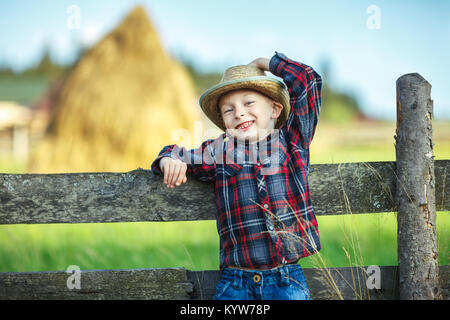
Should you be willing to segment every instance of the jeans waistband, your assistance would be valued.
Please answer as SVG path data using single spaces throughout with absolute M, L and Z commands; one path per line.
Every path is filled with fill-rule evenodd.
M 253 278 L 255 274 L 258 274 L 260 277 L 259 285 L 263 286 L 268 285 L 276 284 L 283 285 L 289 285 L 290 281 L 294 278 L 298 277 L 300 274 L 303 275 L 303 270 L 299 264 L 291 264 L 277 267 L 272 269 L 262 270 L 247 270 L 231 268 L 224 268 L 222 271 L 222 277 L 224 280 L 231 281 L 234 288 L 238 289 L 241 288 L 244 281 L 249 281 L 254 282 Z

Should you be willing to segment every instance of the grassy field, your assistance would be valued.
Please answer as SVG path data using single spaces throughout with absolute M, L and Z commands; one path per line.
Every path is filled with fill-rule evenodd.
M 70 265 L 78 265 L 82 270 L 97 269 L 111 269 L 176 267 L 183 266 L 192 270 L 209 270 L 218 269 L 218 238 L 214 221 L 200 221 L 198 222 L 126 223 L 63 225 L 30 225 L 2 226 L 0 230 L 0 271 L 31 271 L 64 270 Z M 337 267 L 353 265 L 397 265 L 396 240 L 396 221 L 394 212 L 389 214 L 340 216 L 336 217 L 318 217 L 323 248 L 321 253 L 327 267 Z M 449 264 L 448 249 L 449 224 L 448 213 L 438 213 L 439 264 Z M 314 257 L 307 257 L 300 262 L 305 267 L 317 267 Z M 346 251 L 350 254 L 350 261 L 347 257 Z M 353 236 L 355 245 L 351 244 Z
M 70 265 L 78 265 L 82 270 L 95 269 L 114 269 L 176 267 L 182 266 L 192 270 L 207 270 L 218 269 L 218 237 L 214 221 L 186 222 L 138 223 L 23 225 L 0 226 L 0 271 L 29 271 L 64 270 Z M 364 214 L 340 216 L 318 217 L 323 248 L 321 253 L 327 267 L 358 265 L 397 265 L 396 238 L 396 213 L 386 214 Z M 367 123 L 350 126 L 319 124 L 311 150 L 311 164 L 366 161 L 395 161 L 394 135 L 395 131 L 395 123 L 387 123 L 373 124 Z M 439 212 L 437 220 L 439 264 L 449 264 L 448 241 L 450 237 L 450 212 Z M 434 122 L 435 159 L 450 159 L 450 123 Z M 0 172 L 20 173 L 23 168 L 23 164 L 0 159 Z M 302 259 L 301 264 L 305 267 L 317 267 L 314 257 Z

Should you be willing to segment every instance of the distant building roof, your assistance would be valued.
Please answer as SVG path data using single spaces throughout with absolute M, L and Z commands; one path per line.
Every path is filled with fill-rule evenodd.
M 28 125 L 31 119 L 32 115 L 32 111 L 27 107 L 19 105 L 15 102 L 9 101 L 0 101 L 0 130 L 15 126 L 23 126 Z

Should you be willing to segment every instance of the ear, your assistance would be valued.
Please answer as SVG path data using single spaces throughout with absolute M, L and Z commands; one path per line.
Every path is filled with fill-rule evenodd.
M 280 115 L 283 108 L 282 104 L 278 102 L 273 101 L 273 111 L 271 117 L 273 119 L 277 119 Z

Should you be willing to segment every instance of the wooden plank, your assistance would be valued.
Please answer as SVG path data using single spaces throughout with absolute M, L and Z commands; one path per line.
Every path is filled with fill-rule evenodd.
M 317 215 L 351 214 L 364 213 L 389 212 L 395 211 L 396 207 L 394 202 L 395 188 L 396 184 L 394 179 L 395 167 L 395 162 L 368 162 L 366 163 L 351 163 L 329 164 L 313 165 L 310 170 L 309 179 L 311 186 L 311 195 L 314 207 Z
M 364 299 L 370 299 L 374 300 L 383 299 L 398 299 L 398 294 L 397 267 L 388 267 L 382 266 L 380 269 L 381 290 L 367 290 L 366 285 L 367 274 L 364 270 L 368 268 L 328 268 L 329 274 L 323 269 L 315 269 L 307 268 L 303 269 L 309 287 L 314 300 L 337 300 L 341 298 L 345 300 Z M 188 277 L 194 284 L 194 291 L 192 295 L 192 299 L 205 300 L 212 299 L 215 293 L 215 287 L 220 279 L 220 271 L 188 271 Z M 332 278 L 336 285 L 335 287 L 329 283 Z
M 138 221 L 167 221 L 209 219 L 213 217 L 215 210 L 214 194 L 212 186 L 192 179 L 186 184 L 176 189 L 168 189 L 162 182 L 162 178 L 155 176 L 148 170 L 139 169 L 126 173 L 83 173 L 61 174 L 31 174 L 19 175 L 4 174 L 0 175 L 0 224 L 45 223 L 129 222 Z
M 173 268 L 169 269 L 143 269 L 121 270 L 80 270 L 79 289 L 72 285 L 70 290 L 67 283 L 76 284 L 76 282 L 68 278 L 74 275 L 63 271 L 35 272 L 8 272 L 0 273 L 0 299 L 21 299 L 42 300 L 60 299 L 93 300 L 140 299 L 171 300 L 188 299 L 193 289 L 192 283 L 188 281 L 186 269 L 181 268 Z
M 85 223 L 151 221 L 214 220 L 216 210 L 213 184 L 201 182 L 191 178 L 187 183 L 175 189 L 168 189 L 162 182 L 162 176 L 155 176 L 148 170 L 139 169 L 125 173 L 80 173 L 58 174 L 0 174 L 0 224 L 65 223 Z M 328 164 L 312 165 L 309 174 L 313 204 L 317 215 L 323 215 L 367 213 L 395 211 L 396 207 L 394 202 L 395 188 L 395 162 L 368 162 L 362 163 Z M 437 210 L 450 210 L 450 160 L 439 160 L 435 162 L 436 182 L 436 198 Z
M 64 271 L 11 273 L 0 273 L 0 299 L 113 299 L 144 299 L 167 300 L 173 299 L 210 300 L 214 296 L 216 286 L 220 278 L 220 271 L 188 271 L 182 268 L 173 268 L 171 269 L 100 270 L 81 271 L 80 282 L 80 289 L 67 289 L 67 281 L 71 275 Z M 339 291 L 339 295 L 330 283 L 330 277 L 325 274 L 325 269 L 304 269 L 305 276 L 314 299 L 319 300 L 340 299 L 340 296 L 345 300 L 360 299 L 398 299 L 398 266 L 380 266 L 381 289 L 367 290 L 366 281 L 367 277 L 366 268 L 329 268 L 329 272 Z M 444 299 L 448 299 L 450 266 L 440 266 L 440 276 L 444 295 Z
M 434 185 L 435 189 L 435 193 L 436 211 L 443 211 L 450 210 L 450 160 L 434 160 L 435 179 L 435 183 Z
M 306 279 L 314 300 L 337 300 L 341 299 L 348 300 L 394 300 L 399 298 L 398 275 L 398 266 L 380 266 L 380 289 L 368 289 L 366 283 L 368 275 L 366 267 L 316 269 L 310 268 L 303 269 Z M 215 288 L 220 278 L 220 271 L 188 271 L 188 278 L 194 283 L 194 290 L 190 298 L 197 300 L 208 300 L 212 299 L 215 293 Z M 440 277 L 444 295 L 444 299 L 449 299 L 450 281 L 450 266 L 440 266 Z M 370 271 L 370 275 L 374 275 Z M 335 285 L 331 285 L 334 281 Z

